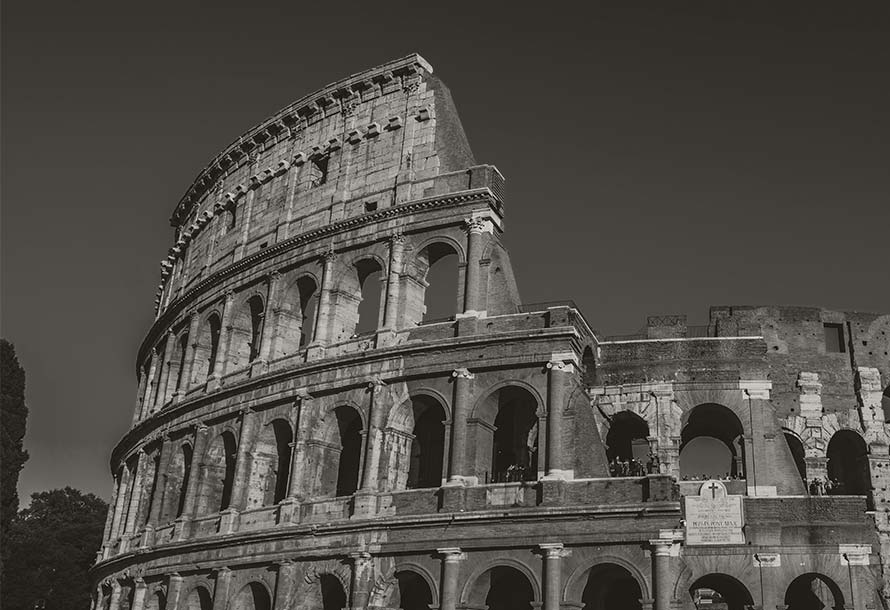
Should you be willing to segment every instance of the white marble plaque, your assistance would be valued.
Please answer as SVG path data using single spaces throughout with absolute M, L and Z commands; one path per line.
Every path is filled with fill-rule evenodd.
M 685 496 L 685 520 L 686 532 L 685 541 L 687 545 L 724 545 L 745 544 L 743 529 L 742 496 L 734 495 L 727 495 L 725 486 L 720 482 L 713 479 L 703 482 L 698 496 Z

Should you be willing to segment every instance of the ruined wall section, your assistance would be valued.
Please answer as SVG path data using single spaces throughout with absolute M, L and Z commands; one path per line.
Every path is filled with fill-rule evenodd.
M 857 407 L 858 377 L 862 368 L 877 369 L 883 389 L 890 385 L 890 316 L 886 315 L 834 311 L 815 307 L 793 307 L 721 306 L 711 308 L 711 324 L 719 336 L 730 336 L 743 333 L 755 332 L 763 336 L 773 389 L 771 399 L 779 418 L 801 415 L 807 407 L 801 403 L 802 394 L 801 375 L 817 374 L 820 385 L 821 407 L 823 413 L 844 413 Z M 840 326 L 843 330 L 843 351 L 832 352 L 826 343 L 825 324 Z

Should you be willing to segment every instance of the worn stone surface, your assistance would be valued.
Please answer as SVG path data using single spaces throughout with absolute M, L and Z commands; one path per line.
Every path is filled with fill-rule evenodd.
M 448 90 L 422 58 L 412 55 L 339 81 L 291 105 L 239 137 L 203 170 L 173 213 L 175 243 L 162 265 L 156 319 L 137 355 L 138 388 L 133 427 L 113 450 L 114 495 L 103 547 L 93 570 L 96 609 L 280 610 L 295 608 L 477 608 L 486 607 L 601 608 L 602 599 L 619 594 L 621 608 L 692 609 L 694 590 L 720 590 L 737 604 L 782 608 L 800 581 L 819 574 L 835 607 L 875 608 L 886 600 L 884 566 L 890 547 L 890 460 L 884 410 L 890 377 L 890 316 L 797 307 L 713 307 L 708 329 L 688 327 L 684 316 L 652 316 L 637 337 L 597 338 L 571 303 L 522 305 L 502 238 L 505 182 L 494 166 L 476 164 Z M 746 544 L 717 548 L 684 544 L 682 495 L 699 493 L 700 482 L 684 480 L 679 455 L 691 436 L 711 434 L 697 422 L 703 407 L 721 415 L 710 424 L 732 449 L 736 479 L 724 481 L 728 493 L 743 496 Z M 621 421 L 634 421 L 655 460 L 646 471 L 611 477 L 608 451 Z M 447 255 L 456 256 L 451 318 L 426 319 L 430 269 Z M 854 469 L 847 495 L 810 496 L 806 479 L 835 473 L 841 461 Z M 825 325 L 841 325 L 846 351 L 826 353 Z M 379 297 L 366 297 L 372 281 L 380 281 Z

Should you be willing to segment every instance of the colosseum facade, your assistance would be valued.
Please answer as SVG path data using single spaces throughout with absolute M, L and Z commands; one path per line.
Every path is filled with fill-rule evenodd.
M 132 427 L 112 451 L 113 500 L 94 574 L 94 610 L 485 609 L 601 610 L 886 608 L 890 583 L 884 567 L 890 552 L 890 437 L 884 411 L 890 411 L 890 316 L 801 307 L 713 306 L 707 327 L 688 326 L 683 316 L 653 316 L 636 336 L 600 337 L 572 302 L 522 303 L 502 236 L 506 206 L 504 179 L 495 167 L 475 162 L 449 91 L 423 57 L 414 54 L 336 82 L 292 104 L 240 136 L 203 169 L 173 212 L 175 243 L 162 263 L 155 319 L 137 355 L 138 393 Z M 715 464 L 693 463 L 687 453 L 702 439 L 717 446 Z

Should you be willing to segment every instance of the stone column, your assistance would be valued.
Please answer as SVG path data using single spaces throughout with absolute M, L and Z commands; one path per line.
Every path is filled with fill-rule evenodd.
M 437 553 L 442 556 L 442 569 L 441 594 L 439 610 L 456 610 L 458 602 L 458 586 L 459 564 L 466 556 L 462 553 L 460 548 L 453 547 L 451 548 L 441 548 L 437 549 Z
M 304 413 L 308 405 L 306 404 L 312 397 L 304 387 L 297 391 L 297 396 L 294 407 L 295 413 L 293 450 L 291 455 L 290 478 L 288 489 L 288 498 L 293 502 L 301 502 L 305 497 L 307 491 L 303 488 L 305 469 L 305 433 L 303 429 L 307 419 Z
M 112 590 L 109 605 L 109 610 L 119 610 L 120 606 L 120 599 L 122 591 L 122 587 L 120 583 L 116 578 L 111 581 L 111 588 Z
M 481 308 L 480 262 L 484 246 L 483 239 L 483 234 L 488 228 L 489 220 L 481 218 L 473 218 L 466 221 L 466 228 L 468 236 L 467 245 L 467 259 L 466 263 L 464 311 L 464 315 L 479 315 Z
M 136 522 L 143 491 L 143 479 L 147 464 L 147 455 L 144 449 L 140 449 L 136 470 L 133 477 L 132 491 L 129 504 L 124 532 L 124 534 L 134 533 L 136 526 Z
M 118 498 L 118 494 L 120 493 L 120 482 L 115 474 L 113 477 L 112 493 L 109 505 L 109 509 L 106 516 L 106 520 L 103 532 L 103 545 L 107 543 L 112 537 L 114 530 L 113 524 L 115 520 L 115 515 Z
M 155 394 L 155 390 L 158 385 L 158 379 L 160 376 L 158 372 L 158 359 L 162 357 L 158 355 L 156 351 L 152 348 L 151 353 L 151 361 L 147 375 L 147 380 L 145 388 L 145 393 L 143 397 L 140 419 L 147 417 L 152 411 Z
M 240 512 L 246 508 L 246 502 L 248 494 L 248 488 L 250 480 L 251 452 L 255 440 L 256 414 L 253 410 L 246 408 L 241 411 L 241 422 L 235 466 L 235 473 L 233 483 L 232 500 L 230 507 Z
M 286 559 L 278 563 L 276 582 L 275 596 L 273 610 L 288 610 L 294 606 L 293 601 L 294 590 L 295 591 L 297 565 L 293 560 Z
M 130 610 L 143 610 L 147 588 L 146 584 L 142 578 L 136 578 L 134 581 L 134 591 L 133 602 Z
M 167 473 L 173 448 L 169 438 L 164 438 L 163 442 L 160 448 L 160 453 L 158 462 L 156 478 L 157 483 L 153 492 L 153 496 L 151 502 L 151 510 L 148 519 L 148 525 L 153 527 L 157 525 L 160 517 L 167 485 Z
M 567 472 L 564 466 L 563 453 L 563 416 L 566 406 L 566 389 L 571 376 L 574 372 L 574 367 L 572 363 L 554 359 L 546 364 L 549 370 L 548 387 L 547 432 L 547 479 L 567 479 Z
M 228 600 L 230 593 L 231 586 L 233 578 L 233 573 L 231 569 L 227 567 L 223 567 L 216 570 L 215 585 L 213 595 L 213 603 L 212 610 L 225 610 L 228 605 Z
M 316 318 L 312 341 L 309 347 L 322 348 L 328 344 L 330 331 L 329 327 L 332 316 L 331 305 L 334 280 L 334 267 L 336 260 L 336 255 L 332 250 L 323 254 L 323 264 L 322 279 L 318 304 L 316 310 Z
M 252 365 L 252 372 L 258 365 L 264 372 L 268 367 L 268 362 L 270 358 L 272 339 L 276 332 L 277 322 L 278 300 L 278 296 L 281 280 L 281 274 L 276 271 L 269 274 L 267 296 L 265 304 L 264 320 L 261 334 L 259 355 L 256 361 Z
M 671 575 L 670 555 L 673 544 L 673 539 L 655 539 L 649 541 L 650 543 L 653 561 L 653 579 L 654 597 L 655 601 L 654 610 L 670 610 L 671 591 L 672 573 Z
M 386 297 L 384 321 L 384 329 L 392 331 L 397 330 L 398 326 L 399 293 L 400 277 L 402 271 L 405 237 L 400 232 L 391 237 L 390 241 L 389 258 L 389 270 L 386 291 Z
M 356 609 L 363 609 L 367 608 L 370 594 L 370 579 L 373 566 L 370 553 L 366 552 L 356 552 L 348 554 L 352 564 L 350 593 L 350 600 L 349 607 Z
M 561 582 L 561 562 L 564 552 L 564 548 L 562 543 L 547 543 L 538 545 L 544 558 L 543 593 L 543 610 L 560 610 Z
M 470 404 L 470 384 L 474 376 L 469 370 L 464 368 L 453 371 L 452 375 L 455 379 L 454 386 L 454 400 L 452 418 L 451 452 L 449 464 L 449 484 L 462 484 L 466 475 L 465 470 L 465 462 L 467 438 L 467 420 Z
M 165 610 L 178 610 L 181 600 L 183 579 L 181 575 L 175 572 L 168 575 L 168 582 L 166 602 L 166 606 Z
M 197 348 L 199 344 L 199 337 L 198 337 L 200 317 L 198 311 L 192 311 L 190 315 L 190 321 L 188 335 L 187 352 L 183 364 L 183 370 L 181 376 L 181 382 L 174 395 L 174 400 L 178 401 L 187 393 L 191 384 L 194 364 L 197 353 Z
M 231 332 L 231 328 L 234 305 L 234 291 L 227 291 L 225 297 L 223 311 L 221 320 L 220 333 L 218 340 L 216 355 L 207 382 L 207 389 L 215 389 L 218 385 L 219 380 L 225 373 L 228 354 L 228 343 Z
M 159 386 L 153 406 L 153 410 L 158 410 L 166 404 L 167 397 L 170 393 L 171 373 L 176 343 L 176 336 L 171 329 L 167 334 L 164 352 L 164 359 L 162 363 L 162 370 L 158 377 L 160 380 Z
M 118 489 L 115 506 L 113 510 L 114 514 L 111 530 L 111 537 L 119 537 L 122 532 L 122 524 L 124 521 L 124 515 L 126 508 L 126 499 L 131 477 L 129 469 L 124 462 L 118 484 Z
M 137 394 L 132 423 L 134 425 L 140 421 L 143 416 L 143 412 L 145 408 L 145 404 L 144 402 L 146 393 L 146 389 L 148 382 L 149 374 L 143 371 L 143 374 L 139 376 Z
M 197 424 L 193 444 L 192 458 L 189 471 L 189 478 L 186 490 L 182 514 L 179 520 L 188 520 L 194 518 L 197 507 L 197 497 L 200 481 L 199 475 L 203 461 L 209 434 L 209 427 L 203 424 Z
M 386 412 L 382 394 L 385 384 L 380 379 L 376 378 L 368 383 L 369 401 L 369 410 L 368 427 L 365 437 L 364 455 L 361 465 L 361 476 L 360 485 L 354 500 L 354 516 L 366 516 L 376 512 L 376 494 L 378 490 L 378 479 L 383 440 L 383 431 Z

